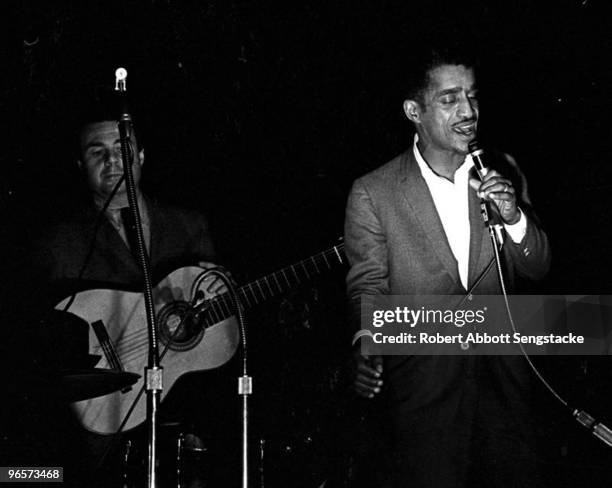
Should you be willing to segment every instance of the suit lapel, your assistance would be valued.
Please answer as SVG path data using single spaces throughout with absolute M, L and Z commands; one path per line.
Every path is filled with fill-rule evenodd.
M 411 149 L 402 156 L 400 167 L 400 177 L 396 180 L 399 187 L 399 193 L 403 195 L 404 200 L 412 209 L 413 215 L 415 215 L 429 241 L 434 252 L 454 281 L 462 288 L 458 272 L 458 264 L 453 254 L 429 189 L 422 175 Z
M 121 266 L 130 271 L 139 273 L 140 269 L 130 250 L 117 231 L 106 217 L 102 217 L 102 221 L 96 239 L 96 246 L 100 254 L 108 259 L 112 256 L 119 262 Z
M 480 258 L 485 225 L 481 215 L 480 204 L 480 200 L 474 190 L 468 189 L 469 209 L 470 231 L 470 246 L 469 261 L 468 286 L 471 286 L 474 281 L 482 270 L 478 266 Z
M 165 232 L 165 223 L 156 203 L 150 199 L 145 197 L 149 214 L 150 236 L 149 256 L 152 269 L 157 262 L 156 260 L 157 256 L 163 254 L 160 249 L 162 244 L 162 237 Z

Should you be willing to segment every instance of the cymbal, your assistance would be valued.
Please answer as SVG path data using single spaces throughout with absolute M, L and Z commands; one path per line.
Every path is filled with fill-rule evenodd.
M 141 375 L 134 373 L 117 371 L 109 369 L 95 368 L 90 369 L 67 369 L 60 372 L 60 384 L 64 395 L 69 402 L 74 402 L 94 398 L 128 388 L 132 385 L 137 382 Z

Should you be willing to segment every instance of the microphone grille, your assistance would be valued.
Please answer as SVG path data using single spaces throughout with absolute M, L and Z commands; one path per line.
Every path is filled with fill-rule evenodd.
M 125 80 L 127 77 L 127 71 L 125 68 L 119 67 L 115 72 L 115 74 L 116 80 L 121 81 Z

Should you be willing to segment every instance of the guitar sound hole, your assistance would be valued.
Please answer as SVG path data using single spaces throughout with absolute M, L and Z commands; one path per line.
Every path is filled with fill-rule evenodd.
M 157 323 L 159 338 L 162 344 L 167 345 L 169 349 L 177 351 L 186 351 L 196 346 L 202 338 L 205 332 L 204 328 L 188 316 L 188 312 L 192 309 L 186 301 L 175 301 L 165 305 L 159 312 L 157 319 Z M 187 315 L 187 318 L 183 318 Z

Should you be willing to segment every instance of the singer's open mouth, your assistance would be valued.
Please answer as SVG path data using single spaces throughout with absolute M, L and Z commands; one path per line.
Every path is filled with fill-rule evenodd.
M 465 136 L 471 136 L 475 134 L 476 125 L 474 121 L 472 123 L 454 126 L 453 131 Z

